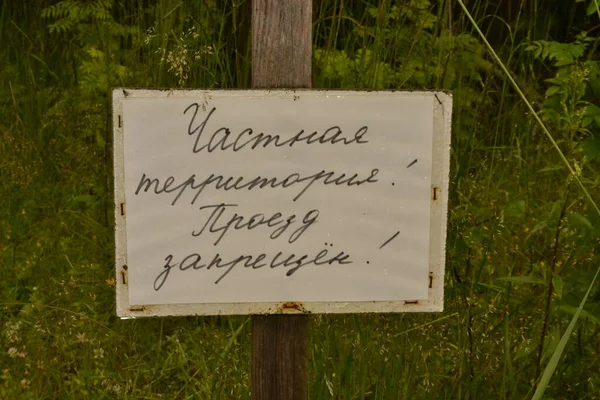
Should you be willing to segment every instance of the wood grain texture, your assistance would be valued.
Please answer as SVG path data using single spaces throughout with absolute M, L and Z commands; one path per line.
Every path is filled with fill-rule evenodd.
M 312 81 L 312 0 L 253 0 L 252 9 L 252 88 L 311 88 Z M 307 331 L 308 315 L 272 315 L 270 316 L 253 316 L 252 383 L 252 396 L 254 400 L 307 400 Z
M 312 0 L 253 0 L 252 31 L 252 87 L 257 88 L 311 88 L 312 60 Z
M 270 316 L 253 316 L 252 385 L 252 397 L 256 400 L 278 399 L 283 400 L 307 400 L 307 358 L 306 354 L 307 338 L 307 327 L 308 315 L 272 315 Z

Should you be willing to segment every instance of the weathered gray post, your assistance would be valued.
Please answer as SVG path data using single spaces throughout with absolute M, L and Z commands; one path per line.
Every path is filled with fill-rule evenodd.
M 311 88 L 312 20 L 312 0 L 253 0 L 252 9 L 252 88 Z M 305 400 L 307 396 L 307 366 L 306 345 L 308 316 L 303 315 L 253 316 L 252 395 L 254 400 Z

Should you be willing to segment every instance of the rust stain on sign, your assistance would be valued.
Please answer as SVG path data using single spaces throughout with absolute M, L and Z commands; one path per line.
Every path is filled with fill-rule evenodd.
M 439 198 L 439 190 L 436 186 L 432 186 L 432 198 L 434 202 L 437 202 Z
M 302 302 L 283 302 L 279 307 L 280 311 L 283 313 L 308 313 Z

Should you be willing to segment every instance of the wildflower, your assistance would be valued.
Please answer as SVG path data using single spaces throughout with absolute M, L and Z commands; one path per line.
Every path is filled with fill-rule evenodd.
M 105 353 L 103 349 L 101 348 L 99 349 L 94 349 L 94 359 L 100 359 L 104 357 L 104 353 Z
M 18 321 L 13 323 L 10 322 L 6 323 L 6 329 L 7 327 L 6 334 L 9 341 L 9 342 L 14 343 L 19 342 L 21 338 L 20 337 L 20 331 L 21 323 L 22 322 Z
M 113 392 L 117 395 L 120 395 L 121 393 L 121 389 L 120 385 L 116 384 L 111 387 L 111 388 Z

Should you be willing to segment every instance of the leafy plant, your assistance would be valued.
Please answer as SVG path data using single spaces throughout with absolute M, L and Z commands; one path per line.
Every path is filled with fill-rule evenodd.
M 597 139 L 600 134 L 600 108 L 595 104 L 600 97 L 600 62 L 592 59 L 589 52 L 594 50 L 594 43 L 597 39 L 589 36 L 584 32 L 579 35 L 574 43 L 563 43 L 544 41 L 535 41 L 525 49 L 533 52 L 539 60 L 550 60 L 556 71 L 555 76 L 545 80 L 549 85 L 546 91 L 542 112 L 543 119 L 564 136 L 563 137 L 572 152 L 581 139 L 585 144 L 581 147 L 588 159 L 596 159 L 599 155 L 594 152 Z
M 483 74 L 492 73 L 492 64 L 486 59 L 484 47 L 471 35 L 464 33 L 454 35 L 449 29 L 439 30 L 438 21 L 439 17 L 431 12 L 433 6 L 429 0 L 411 0 L 401 5 L 394 5 L 387 9 L 383 7 L 368 7 L 364 23 L 376 22 L 373 26 L 362 24 L 353 17 L 346 17 L 352 24 L 352 35 L 356 37 L 356 46 L 338 50 L 318 47 L 315 51 L 315 58 L 320 77 L 324 84 L 348 88 L 399 89 L 431 87 L 451 89 L 459 86 L 461 80 L 480 87 L 483 82 Z
M 79 46 L 76 52 L 79 73 L 78 84 L 88 93 L 106 93 L 111 86 L 122 84 L 132 74 L 131 69 L 122 64 L 119 59 L 121 50 L 121 40 L 138 34 L 138 26 L 128 26 L 116 22 L 111 13 L 114 6 L 114 0 L 94 0 L 90 1 L 78 0 L 62 0 L 55 4 L 44 8 L 41 12 L 42 17 L 53 21 L 48 27 L 51 33 L 70 35 L 77 41 Z

